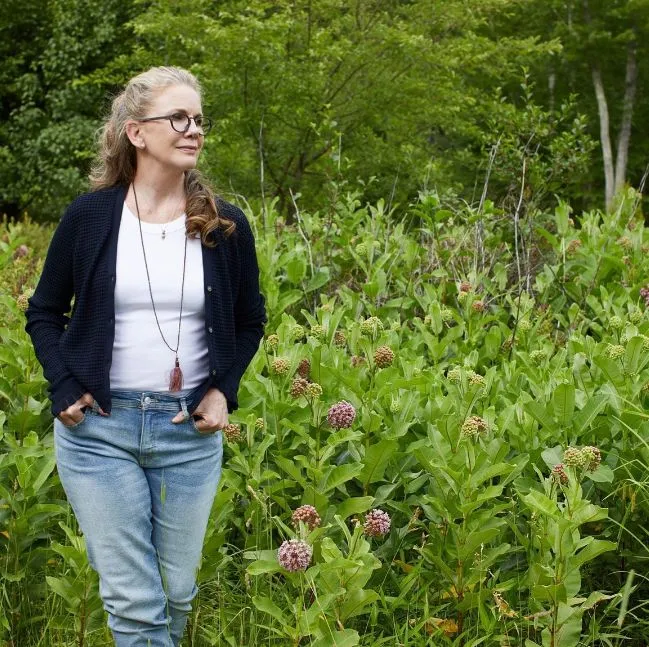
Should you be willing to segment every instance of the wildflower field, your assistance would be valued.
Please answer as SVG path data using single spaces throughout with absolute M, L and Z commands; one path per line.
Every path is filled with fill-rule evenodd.
M 239 408 L 228 425 L 223 475 L 206 538 L 200 583 L 185 645 L 343 647 L 362 646 L 643 647 L 649 643 L 648 513 L 649 509 L 649 241 L 639 208 L 640 196 L 629 190 L 611 213 L 574 213 L 561 201 L 552 212 L 506 213 L 487 202 L 479 211 L 425 192 L 409 206 L 363 205 L 353 193 L 334 192 L 320 212 L 297 213 L 290 223 L 278 214 L 273 201 L 247 208 L 255 233 L 269 317 L 265 339 L 242 384 Z M 51 231 L 27 222 L 3 224 L 0 237 L 0 642 L 7 647 L 107 646 L 111 644 L 92 569 L 56 473 L 46 385 L 23 326 L 25 301 L 36 280 Z

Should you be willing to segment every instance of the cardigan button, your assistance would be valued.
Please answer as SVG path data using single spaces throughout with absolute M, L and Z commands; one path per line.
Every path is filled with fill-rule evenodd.
M 213 333 L 213 329 L 210 325 L 210 327 L 208 327 L 208 331 L 210 334 Z
M 216 375 L 216 369 L 212 369 L 211 373 L 213 377 L 214 376 Z
M 207 286 L 207 291 L 210 292 L 212 291 L 212 286 L 207 285 L 209 286 Z

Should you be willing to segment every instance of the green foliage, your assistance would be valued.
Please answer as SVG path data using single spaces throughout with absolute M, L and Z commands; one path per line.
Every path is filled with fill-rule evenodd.
M 251 213 L 270 316 L 266 336 L 240 390 L 241 409 L 231 417 L 241 428 L 227 443 L 223 474 L 207 534 L 199 579 L 201 591 L 188 631 L 194 644 L 359 645 L 408 644 L 513 644 L 572 647 L 582 644 L 641 645 L 647 626 L 640 617 L 649 592 L 646 580 L 626 574 L 641 571 L 649 550 L 644 538 L 644 519 L 649 509 L 647 423 L 649 368 L 649 322 L 641 290 L 648 272 L 645 233 L 632 191 L 611 215 L 583 213 L 576 228 L 566 203 L 547 213 L 529 210 L 512 229 L 512 215 L 485 201 L 481 211 L 449 203 L 429 191 L 398 215 L 384 200 L 364 206 L 358 196 L 332 184 L 330 203 L 315 215 L 298 206 L 294 223 L 288 225 L 272 200 Z M 1 339 L 0 541 L 3 546 L 0 631 L 16 644 L 107 644 L 94 576 L 88 566 L 81 538 L 72 530 L 54 468 L 45 385 L 22 327 L 19 296 L 31 287 L 39 264 L 15 253 L 26 240 L 38 240 L 26 225 L 5 225 L 0 262 L 4 284 L 14 286 L 3 295 L 5 310 Z M 288 572 L 278 563 L 278 547 L 289 538 L 309 543 L 313 554 L 305 570 Z M 601 466 L 568 463 L 564 450 L 588 445 L 601 450 Z M 373 508 L 391 515 L 389 533 L 377 537 L 366 533 Z M 355 408 L 355 420 L 331 425 L 330 405 L 345 400 Z M 318 527 L 292 521 L 293 512 L 302 505 L 314 506 L 322 520 Z

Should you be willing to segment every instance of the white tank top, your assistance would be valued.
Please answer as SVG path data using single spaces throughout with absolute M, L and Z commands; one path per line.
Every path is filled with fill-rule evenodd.
M 110 373 L 110 389 L 150 391 L 169 391 L 169 375 L 175 364 L 175 355 L 163 342 L 154 316 L 148 284 L 137 217 L 124 204 L 117 248 L 115 299 L 115 335 Z M 160 327 L 170 347 L 175 348 L 177 343 L 183 269 L 185 214 L 165 225 L 142 222 L 142 232 L 153 297 Z M 190 389 L 199 385 L 208 375 L 209 363 L 205 329 L 205 299 L 201 244 L 200 238 L 187 239 L 187 253 L 182 318 L 178 355 L 184 378 L 183 389 Z

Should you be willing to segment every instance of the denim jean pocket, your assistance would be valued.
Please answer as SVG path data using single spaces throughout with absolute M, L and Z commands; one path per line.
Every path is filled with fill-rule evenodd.
M 82 416 L 81 420 L 71 425 L 67 425 L 64 423 L 59 419 L 59 421 L 62 425 L 64 427 L 69 430 L 73 430 L 77 428 L 83 424 L 86 420 L 86 416 L 87 412 L 83 411 L 82 412 Z
M 195 433 L 202 437 L 206 437 L 213 436 L 218 430 L 203 431 L 197 428 L 197 421 L 194 417 L 190 415 L 189 417 L 190 423 L 192 428 Z

